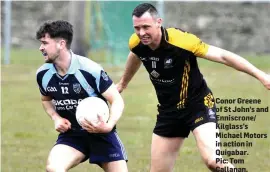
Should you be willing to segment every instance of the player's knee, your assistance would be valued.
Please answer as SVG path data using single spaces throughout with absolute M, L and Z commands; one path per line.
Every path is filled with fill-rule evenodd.
M 47 164 L 46 168 L 46 172 L 67 172 L 67 170 L 63 167 L 59 167 L 61 166 L 51 164 Z

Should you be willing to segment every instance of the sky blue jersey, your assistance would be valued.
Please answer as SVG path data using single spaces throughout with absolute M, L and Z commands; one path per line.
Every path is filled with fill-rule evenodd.
M 54 64 L 46 63 L 40 67 L 37 71 L 36 76 L 37 81 L 41 94 L 45 96 L 50 96 L 58 114 L 62 117 L 68 119 L 71 123 L 73 128 L 81 128 L 77 122 L 75 114 L 78 103 L 82 100 L 87 97 L 93 97 L 93 96 L 105 99 L 101 94 L 107 90 L 111 86 L 113 82 L 107 74 L 100 65 L 93 61 L 85 57 L 80 56 L 75 54 L 71 51 L 71 58 L 72 56 L 71 64 L 66 75 L 61 77 L 57 72 Z

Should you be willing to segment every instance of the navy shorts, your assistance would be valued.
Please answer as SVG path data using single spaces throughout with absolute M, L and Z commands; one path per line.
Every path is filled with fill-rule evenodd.
M 153 132 L 158 135 L 160 136 L 167 137 L 181 137 L 185 138 L 189 136 L 190 131 L 192 131 L 197 127 L 203 124 L 210 122 L 217 123 L 216 112 L 216 106 L 214 100 L 214 98 L 211 92 L 209 92 L 205 94 L 203 98 L 198 100 L 197 102 L 192 102 L 191 106 L 181 109 L 174 108 L 166 109 L 158 108 L 159 113 L 157 116 L 157 120 L 156 125 Z
M 82 162 L 86 161 L 89 157 L 89 162 L 95 164 L 101 165 L 101 163 L 122 160 L 126 160 L 127 162 L 127 155 L 124 147 L 116 131 L 117 130 L 113 130 L 109 133 L 102 134 L 98 134 L 88 133 L 87 131 L 83 130 L 70 130 L 65 133 L 63 133 L 59 134 L 58 138 L 55 145 L 60 144 L 62 144 L 70 146 L 81 152 L 86 156 L 85 158 Z

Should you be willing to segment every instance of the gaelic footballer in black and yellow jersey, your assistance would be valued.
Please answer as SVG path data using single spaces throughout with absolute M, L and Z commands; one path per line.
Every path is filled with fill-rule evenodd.
M 203 57 L 207 53 L 209 46 L 194 35 L 175 28 L 168 28 L 166 29 L 161 27 L 162 33 L 162 37 L 160 45 L 157 49 L 153 50 L 146 45 L 143 45 L 140 41 L 139 37 L 134 33 L 129 40 L 129 47 L 131 51 L 139 57 L 149 74 L 150 79 L 155 88 L 159 104 L 159 113 L 158 118 L 171 118 L 171 121 L 166 120 L 170 126 L 178 127 L 179 125 L 175 119 L 176 118 L 184 118 L 188 117 L 188 119 L 184 119 L 183 127 L 186 125 L 189 129 L 182 134 L 178 135 L 169 131 L 162 133 L 158 133 L 159 135 L 170 136 L 187 136 L 190 129 L 194 129 L 197 126 L 210 121 L 216 122 L 214 99 L 211 92 L 206 83 L 198 67 L 197 56 Z M 156 131 L 159 125 L 158 121 L 155 129 Z

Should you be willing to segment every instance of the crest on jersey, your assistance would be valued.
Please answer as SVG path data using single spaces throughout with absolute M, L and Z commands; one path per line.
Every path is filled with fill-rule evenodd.
M 164 62 L 164 66 L 165 70 L 167 68 L 171 68 L 174 66 L 172 65 L 173 61 L 172 58 L 165 58 Z
M 75 93 L 79 94 L 81 90 L 81 87 L 79 83 L 75 83 L 74 85 L 73 83 L 73 89 Z

